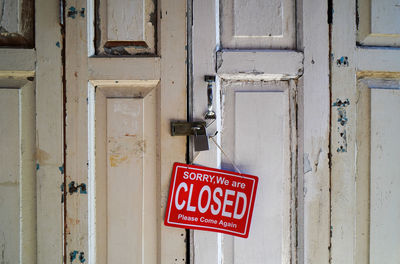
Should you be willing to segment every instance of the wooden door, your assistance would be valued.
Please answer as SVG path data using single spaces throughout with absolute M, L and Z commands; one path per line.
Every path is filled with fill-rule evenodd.
M 163 222 L 173 162 L 185 162 L 186 137 L 171 137 L 169 123 L 173 120 L 186 120 L 187 110 L 186 95 L 186 1 L 101 0 L 93 1 L 66 1 L 65 19 L 66 49 L 65 53 L 66 103 L 66 230 L 66 263 L 113 263 L 186 263 L 186 230 L 164 227 Z
M 210 141 L 211 150 L 198 153 L 194 152 L 190 160 L 196 164 L 238 171 L 259 176 L 259 184 L 249 238 L 245 239 L 225 235 L 199 231 L 192 232 L 192 249 L 193 263 L 328 263 L 329 259 L 329 170 L 328 162 L 329 145 L 329 85 L 328 38 L 327 3 L 309 1 L 208 1 L 193 1 L 192 36 L 192 53 L 189 58 L 192 65 L 193 120 L 203 120 L 207 109 L 207 84 L 204 80 L 204 75 L 215 75 L 213 109 L 216 113 L 216 121 L 209 120 L 208 134 L 215 137 Z
M 399 6 L 395 1 L 360 0 L 327 2 L 307 0 L 299 1 L 175 1 L 73 0 L 61 5 L 56 1 L 0 1 L 0 168 L 0 211 L 0 233 L 1 263 L 187 263 L 396 263 L 399 258 L 399 221 L 398 140 L 400 97 Z M 191 151 L 190 162 L 249 173 L 261 177 L 250 236 L 247 240 L 210 232 L 192 231 L 188 242 L 185 230 L 166 227 L 162 224 L 173 162 L 185 160 L 186 138 L 170 137 L 170 120 L 186 120 L 188 102 L 191 120 L 203 119 L 207 108 L 207 85 L 204 75 L 215 75 L 213 108 L 217 118 L 207 129 L 220 148 L 210 140 L 210 151 L 198 153 Z M 189 97 L 186 91 L 188 69 Z
M 400 228 L 397 224 L 400 220 L 399 164 L 400 148 L 397 132 L 400 125 L 400 92 L 399 88 L 400 68 L 400 8 L 397 1 L 385 1 L 363 0 L 361 1 L 333 1 L 332 46 L 331 56 L 332 72 L 331 138 L 332 166 L 332 263 L 398 263 L 400 258 Z
M 16 1 L 0 0 L 0 164 L 0 263 L 63 263 L 63 215 L 62 186 L 64 181 L 63 166 L 63 97 L 62 74 L 62 40 L 59 16 L 59 3 L 55 1 L 30 0 Z

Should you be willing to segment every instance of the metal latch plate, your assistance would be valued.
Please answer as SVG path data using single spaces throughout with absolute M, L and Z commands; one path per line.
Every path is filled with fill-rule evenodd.
M 207 123 L 203 121 L 195 122 L 187 122 L 178 121 L 174 122 L 171 122 L 171 135 L 174 136 L 187 136 L 194 135 L 196 134 L 196 130 L 200 130 L 201 128 L 205 128 L 206 124 Z
M 206 122 L 202 121 L 196 122 L 181 122 L 177 121 L 179 122 L 171 122 L 171 135 L 174 136 L 187 136 L 194 135 L 194 143 L 195 151 L 202 151 L 209 150 L 208 137 L 206 131 Z

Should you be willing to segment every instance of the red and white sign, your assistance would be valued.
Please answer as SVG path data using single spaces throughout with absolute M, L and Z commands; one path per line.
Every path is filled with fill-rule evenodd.
M 164 224 L 168 226 L 219 232 L 246 238 L 248 237 L 258 182 L 258 177 L 250 175 L 236 173 L 222 170 L 178 163 L 174 163 L 168 202 Z

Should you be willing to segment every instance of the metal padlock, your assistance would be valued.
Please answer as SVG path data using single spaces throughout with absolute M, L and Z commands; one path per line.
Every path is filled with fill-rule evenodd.
M 206 126 L 206 122 L 202 121 L 195 122 L 173 121 L 171 123 L 171 135 L 174 136 L 194 136 L 194 139 L 195 151 L 204 151 L 209 150 L 208 135 L 207 137 Z
M 209 140 L 207 135 L 206 128 L 203 124 L 202 126 L 194 127 L 194 143 L 195 151 L 204 151 L 209 150 L 209 144 L 208 140 Z

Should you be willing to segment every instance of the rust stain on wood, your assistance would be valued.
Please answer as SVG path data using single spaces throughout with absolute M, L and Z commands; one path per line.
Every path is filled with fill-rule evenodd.
M 46 164 L 46 160 L 47 162 L 51 157 L 49 153 L 39 148 L 37 148 L 36 153 L 36 158 L 38 162 L 38 164 L 42 164 L 40 165 Z
M 111 167 L 116 167 L 127 162 L 131 159 L 136 158 L 142 158 L 145 151 L 145 143 L 143 139 L 137 137 L 136 135 L 126 134 L 125 136 L 115 137 L 111 137 L 108 139 L 109 153 L 109 161 Z
M 110 161 L 111 167 L 116 167 L 128 160 L 128 156 L 122 156 L 117 154 L 116 156 L 116 154 L 112 154 L 111 156 L 110 154 Z
M 67 224 L 68 225 L 78 225 L 80 222 L 80 220 L 78 219 L 68 217 L 66 218 Z

